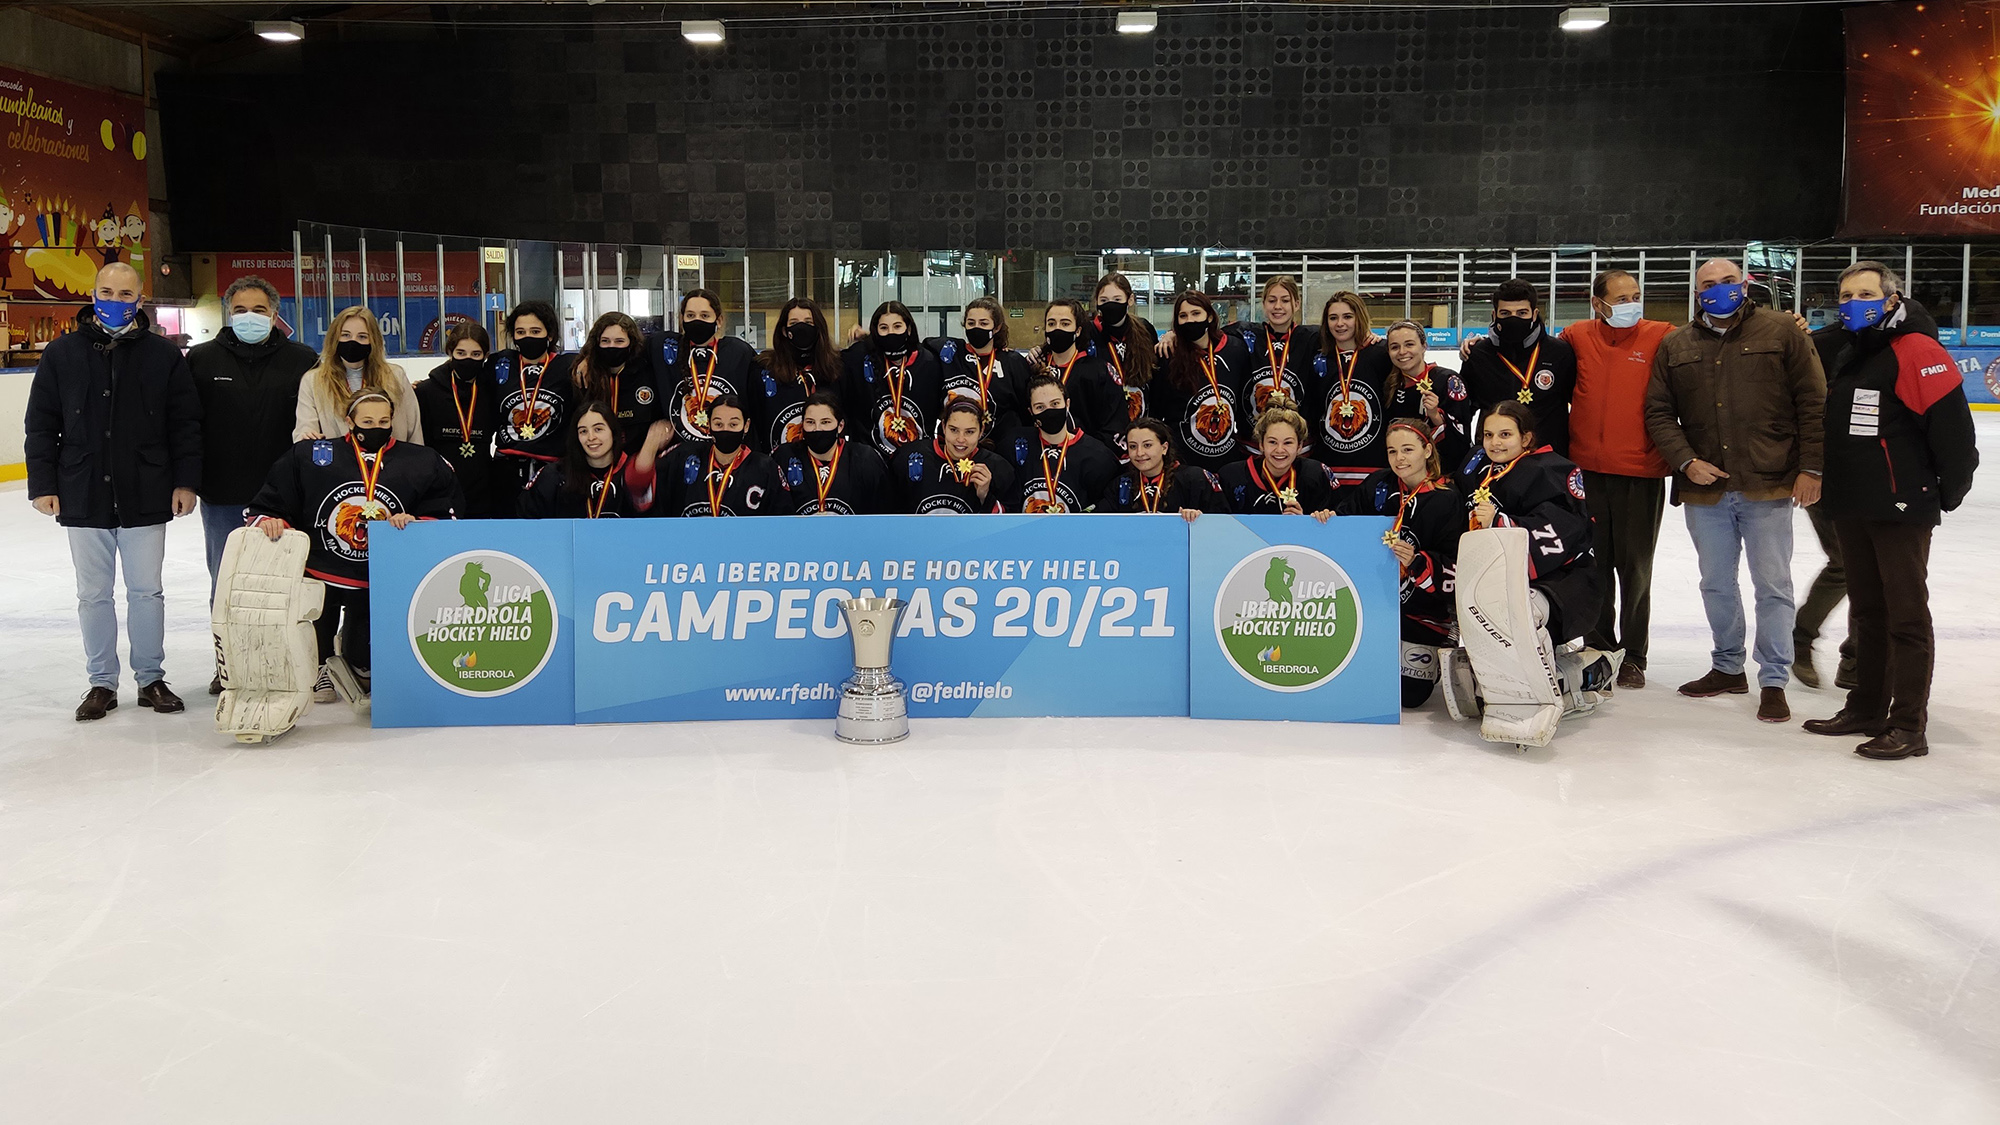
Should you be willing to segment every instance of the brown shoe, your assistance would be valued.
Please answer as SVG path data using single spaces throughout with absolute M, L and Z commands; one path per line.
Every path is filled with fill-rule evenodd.
M 1757 717 L 1760 721 L 1770 723 L 1782 723 L 1791 721 L 1791 714 L 1783 687 L 1762 687 L 1760 694 L 1760 700 Z
M 1645 673 L 1643 668 L 1630 662 L 1626 662 L 1621 665 L 1616 682 L 1616 688 L 1621 689 L 1642 689 L 1645 684 Z
M 164 714 L 182 712 L 185 708 L 183 701 L 171 691 L 164 680 L 160 680 L 139 689 L 138 698 L 140 705 Z
M 1885 717 L 1868 717 L 1843 709 L 1830 718 L 1807 720 L 1802 725 L 1804 730 L 1813 734 L 1829 736 L 1848 736 L 1856 734 L 1865 734 L 1871 737 L 1882 735 L 1890 729 Z
M 219 670 L 212 679 L 208 687 L 208 694 L 212 696 L 217 696 L 221 694 L 223 687 Z
M 1695 698 L 1708 698 L 1726 694 L 1747 694 L 1749 689 L 1746 674 L 1741 672 L 1731 675 L 1712 669 L 1701 678 L 1681 685 L 1678 690 L 1680 694 Z
M 75 711 L 75 720 L 80 721 L 91 721 L 103 718 L 109 710 L 115 709 L 118 705 L 115 689 L 94 686 L 88 691 Z

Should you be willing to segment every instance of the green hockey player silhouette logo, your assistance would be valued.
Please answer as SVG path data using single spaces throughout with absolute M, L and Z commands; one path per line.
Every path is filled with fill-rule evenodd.
M 459 585 L 459 591 L 465 606 L 472 608 L 486 608 L 488 604 L 488 592 L 491 582 L 490 575 L 478 561 L 468 561 L 465 566 Z
M 1289 603 L 1294 600 L 1293 585 L 1298 575 L 1285 556 L 1275 556 L 1270 559 L 1268 569 L 1264 579 L 1264 586 L 1272 601 L 1280 603 Z

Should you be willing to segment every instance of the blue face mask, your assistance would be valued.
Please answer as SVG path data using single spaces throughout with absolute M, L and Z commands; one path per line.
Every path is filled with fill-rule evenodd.
M 121 330 L 130 325 L 138 307 L 138 301 L 119 301 L 97 298 L 93 302 L 94 315 L 99 325 L 111 331 Z
M 1732 316 L 1742 308 L 1747 299 L 1747 284 L 1741 281 L 1734 283 L 1717 284 L 1696 294 L 1698 303 L 1705 312 L 1713 316 L 1722 317 Z
M 1610 306 L 1605 321 L 1611 328 L 1626 329 L 1635 326 L 1642 317 L 1643 307 L 1640 302 L 1635 301 Z
M 1843 327 L 1851 331 L 1858 331 L 1879 324 L 1883 319 L 1887 310 L 1887 299 L 1871 300 L 1851 300 L 1839 303 L 1839 314 Z
M 273 328 L 273 321 L 270 316 L 253 312 L 233 313 L 229 320 L 229 326 L 236 339 L 247 344 L 260 344 L 268 338 Z

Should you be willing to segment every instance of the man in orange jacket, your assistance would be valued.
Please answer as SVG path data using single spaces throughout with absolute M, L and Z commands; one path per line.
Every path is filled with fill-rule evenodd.
M 1586 642 L 1605 651 L 1625 650 L 1616 686 L 1635 689 L 1644 685 L 1649 637 L 1652 567 L 1665 500 L 1665 479 L 1671 471 L 1648 437 L 1643 408 L 1655 352 L 1673 325 L 1644 319 L 1638 279 L 1626 271 L 1614 269 L 1597 274 L 1593 282 L 1593 319 L 1566 326 L 1561 337 L 1575 352 L 1577 377 L 1570 417 L 1570 458 L 1583 470 L 1587 505 L 1593 522 L 1601 604 L 1598 619 Z

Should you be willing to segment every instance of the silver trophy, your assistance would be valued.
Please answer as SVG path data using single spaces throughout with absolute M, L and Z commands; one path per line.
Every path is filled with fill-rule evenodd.
M 849 743 L 881 744 L 899 741 L 907 737 L 909 729 L 905 688 L 889 671 L 890 649 L 906 602 L 900 599 L 860 598 L 840 602 L 854 648 L 854 672 L 842 685 L 835 730 L 836 738 Z

